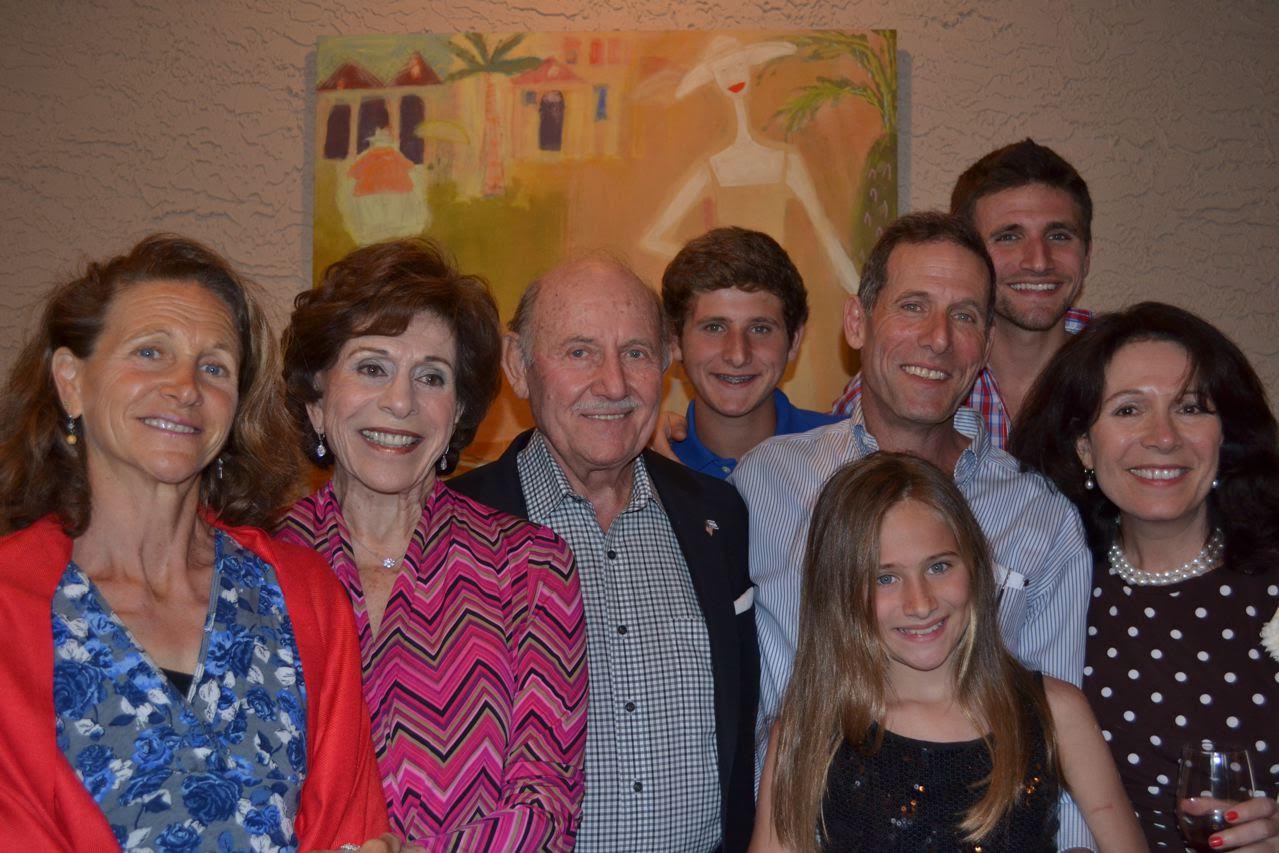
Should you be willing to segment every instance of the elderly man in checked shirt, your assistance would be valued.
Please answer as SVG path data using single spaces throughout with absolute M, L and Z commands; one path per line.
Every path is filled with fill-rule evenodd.
M 634 274 L 614 262 L 596 259 L 564 264 L 530 286 L 517 309 L 504 348 L 503 367 L 517 395 L 529 399 L 536 428 L 518 437 L 499 460 L 452 481 L 451 486 L 475 499 L 549 527 L 567 541 L 575 554 L 586 612 L 589 697 L 583 813 L 577 844 L 578 851 L 735 851 L 747 848 L 753 820 L 753 742 L 758 693 L 759 661 L 747 559 L 747 523 L 743 502 L 731 486 L 643 450 L 656 420 L 662 377 L 669 360 L 660 301 Z
M 1091 564 L 1080 519 L 1074 507 L 1041 476 L 1020 472 L 1017 461 L 993 444 L 977 412 L 960 407 L 990 349 L 994 270 L 980 237 L 959 218 L 935 212 L 903 216 L 885 231 L 864 266 L 860 294 L 847 299 L 843 327 L 850 346 L 861 351 L 862 393 L 848 420 L 804 433 L 767 439 L 746 455 L 731 477 L 750 509 L 750 574 L 757 585 L 756 614 L 761 654 L 761 686 L 757 760 L 762 765 L 769 725 L 778 711 L 790 676 L 796 647 L 803 556 L 810 514 L 821 486 L 841 465 L 881 449 L 917 455 L 952 473 L 992 546 L 999 582 L 999 623 L 1006 645 L 1025 665 L 1078 685 L 1081 681 Z M 1079 812 L 1064 795 L 1058 844 L 1064 849 L 1093 845 Z

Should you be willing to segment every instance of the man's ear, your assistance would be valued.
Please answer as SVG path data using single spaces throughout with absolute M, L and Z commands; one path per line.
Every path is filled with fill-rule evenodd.
M 787 355 L 787 364 L 793 362 L 797 356 L 805 333 L 806 325 L 801 323 L 795 330 L 791 339 Z
M 859 351 L 865 343 L 865 312 L 859 296 L 855 294 L 847 298 L 844 305 L 843 327 L 845 338 L 850 347 Z
M 669 341 L 669 350 L 672 362 L 680 362 L 682 365 L 682 349 L 680 345 L 680 330 L 672 324 L 670 328 Z
M 79 418 L 83 412 L 82 388 L 83 374 L 83 361 L 72 353 L 67 347 L 60 347 L 53 354 L 50 365 L 56 391 L 64 411 L 73 418 Z
M 1091 443 L 1086 434 L 1081 436 L 1076 440 L 1075 447 L 1077 455 L 1085 469 L 1095 469 L 1094 460 Z
M 508 332 L 503 335 L 502 364 L 503 371 L 514 392 L 518 398 L 528 400 L 529 392 L 527 381 L 527 369 L 521 349 L 519 335 L 513 332 Z

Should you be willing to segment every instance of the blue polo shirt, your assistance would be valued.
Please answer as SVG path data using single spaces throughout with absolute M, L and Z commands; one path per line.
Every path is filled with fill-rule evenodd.
M 686 414 L 687 426 L 687 436 L 685 440 L 671 443 L 671 448 L 683 464 L 696 471 L 724 480 L 737 465 L 737 460 L 717 457 L 701 441 L 696 430 L 694 414 L 695 400 L 689 404 Z M 847 416 L 801 409 L 794 406 L 780 389 L 774 388 L 772 396 L 776 411 L 776 427 L 774 435 L 784 435 L 804 432 L 843 420 Z

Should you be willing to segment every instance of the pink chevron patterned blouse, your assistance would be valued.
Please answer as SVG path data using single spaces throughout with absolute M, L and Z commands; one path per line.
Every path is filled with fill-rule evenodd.
M 373 739 L 392 826 L 402 836 L 434 850 L 567 850 L 573 847 L 582 799 L 587 690 L 584 614 L 577 575 L 568 546 L 551 531 L 474 502 L 437 482 L 428 498 L 391 593 L 378 634 L 373 636 L 345 522 L 331 484 L 294 505 L 281 524 L 279 538 L 312 547 L 327 558 L 351 599 L 360 636 L 364 692 L 371 713 Z

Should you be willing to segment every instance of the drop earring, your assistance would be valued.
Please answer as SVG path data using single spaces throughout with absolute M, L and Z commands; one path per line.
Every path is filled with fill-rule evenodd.
M 223 458 L 219 456 L 216 461 L 216 476 L 219 481 L 223 480 L 224 470 L 224 462 Z
M 65 425 L 65 440 L 68 445 L 73 446 L 77 445 L 78 441 L 77 427 L 76 418 L 67 415 Z
M 448 449 L 447 447 L 445 453 L 441 455 L 437 462 L 437 468 L 440 473 L 446 473 L 448 468 Z
M 319 433 L 315 454 L 318 459 L 322 459 L 326 456 L 328 451 L 325 444 L 325 433 Z
M 1086 468 L 1084 472 L 1085 476 L 1084 485 L 1085 489 L 1090 491 L 1096 489 L 1096 483 L 1094 477 L 1094 469 L 1090 468 Z

